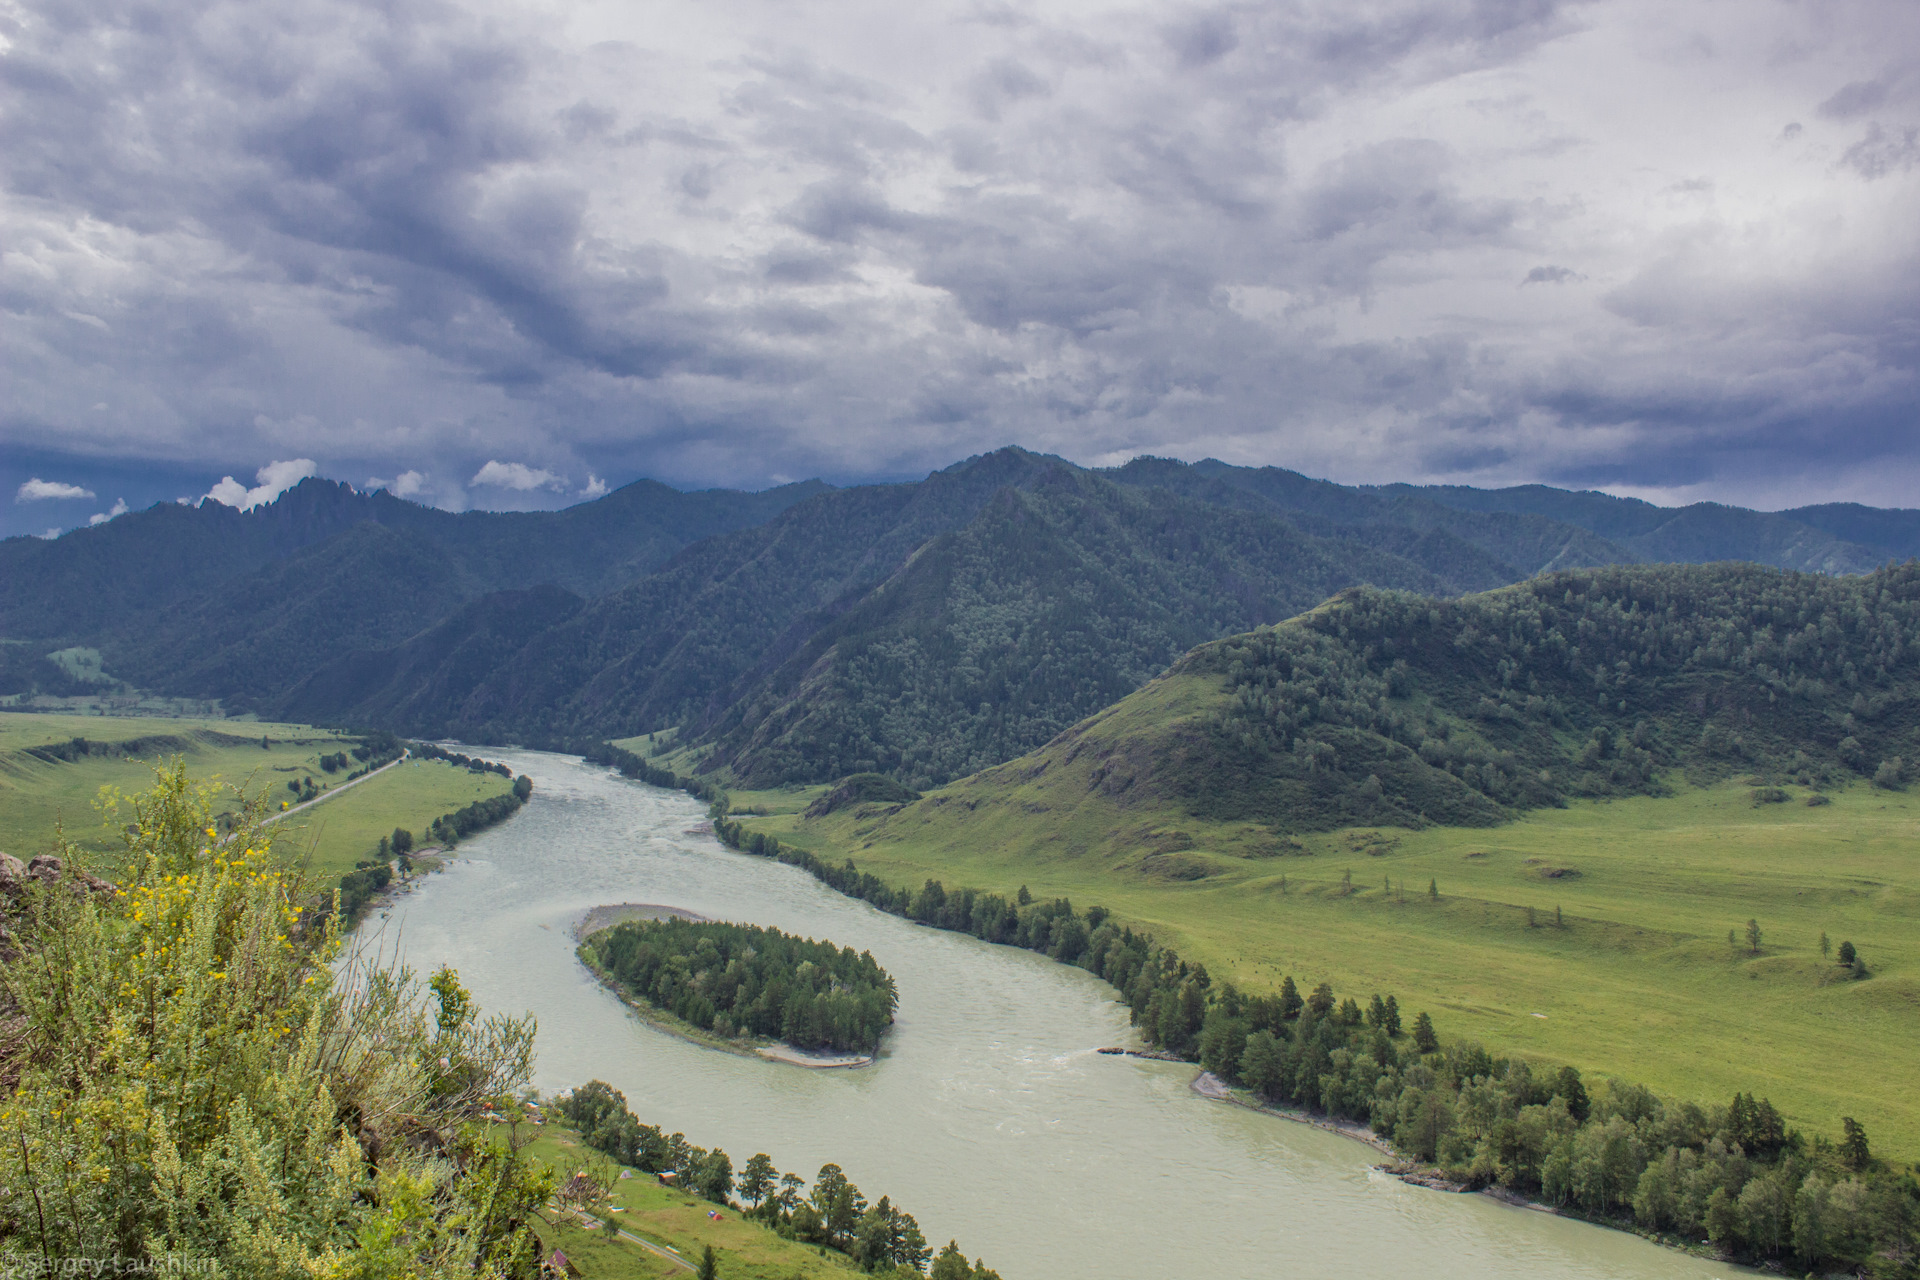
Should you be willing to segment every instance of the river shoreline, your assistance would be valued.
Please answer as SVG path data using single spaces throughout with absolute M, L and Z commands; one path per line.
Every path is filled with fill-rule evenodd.
M 1564 1218 L 1607 1230 L 1622 1231 L 1677 1252 L 1732 1265 L 1739 1265 L 1711 1247 L 1685 1238 L 1644 1231 L 1635 1226 L 1611 1220 L 1594 1219 L 1537 1201 L 1498 1185 L 1475 1189 L 1445 1177 L 1437 1168 L 1409 1160 L 1368 1127 L 1357 1122 L 1335 1120 L 1297 1107 L 1277 1107 L 1244 1098 L 1213 1073 L 1201 1070 L 1188 1085 L 1199 1096 L 1260 1114 L 1298 1123 L 1358 1142 L 1391 1160 L 1372 1166 L 1378 1171 L 1415 1186 L 1462 1195 L 1477 1194 L 1504 1206 Z

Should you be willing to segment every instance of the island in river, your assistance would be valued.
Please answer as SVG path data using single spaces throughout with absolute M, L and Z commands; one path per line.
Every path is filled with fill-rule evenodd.
M 812 1068 L 858 1067 L 870 1064 L 898 1004 L 895 983 L 869 954 L 768 928 L 704 919 L 693 913 L 652 903 L 593 908 L 576 927 L 581 962 L 649 1024 L 707 1046 Z

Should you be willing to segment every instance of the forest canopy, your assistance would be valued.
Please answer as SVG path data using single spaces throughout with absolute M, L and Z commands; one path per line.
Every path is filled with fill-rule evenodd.
M 1700 783 L 1742 774 L 1818 788 L 1861 777 L 1883 786 L 1904 786 L 1920 728 L 1920 565 L 1908 564 L 1853 578 L 1791 573 L 1745 564 L 1615 567 L 1546 575 L 1518 586 L 1451 601 L 1359 587 L 1292 621 L 1201 647 L 1174 668 L 1223 676 L 1231 701 L 1168 752 L 1172 785 L 1196 816 L 1265 819 L 1301 830 L 1360 824 L 1486 824 L 1523 809 L 1564 804 L 1569 797 L 1662 793 L 1673 771 Z
M 752 925 L 670 919 L 627 922 L 592 935 L 582 947 L 583 958 L 636 997 L 699 1028 L 721 1036 L 779 1038 L 799 1048 L 871 1053 L 877 1048 L 898 1004 L 895 983 L 869 954 Z

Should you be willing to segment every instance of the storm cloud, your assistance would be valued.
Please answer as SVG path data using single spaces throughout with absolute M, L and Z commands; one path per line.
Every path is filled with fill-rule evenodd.
M 1919 474 L 1920 334 L 1920 12 L 1908 3 L 1345 0 L 1235 5 L 680 2 L 643 6 L 293 0 L 276 3 L 31 0 L 0 15 L 0 439 L 26 481 L 122 493 L 134 472 L 185 497 L 288 458 L 452 506 L 566 502 L 642 474 L 691 485 L 906 476 L 1010 441 L 1096 465 L 1147 453 L 1282 465 L 1343 480 L 1544 481 L 1769 505 L 1833 498 L 1903 504 Z

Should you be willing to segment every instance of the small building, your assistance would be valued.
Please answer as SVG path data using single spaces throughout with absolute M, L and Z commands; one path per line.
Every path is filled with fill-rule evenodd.
M 541 1263 L 541 1275 L 544 1280 L 563 1280 L 568 1277 L 576 1277 L 580 1275 L 579 1270 L 557 1246 Z

